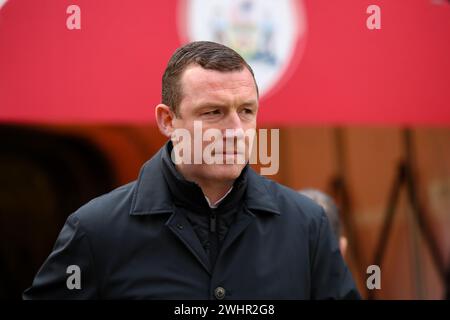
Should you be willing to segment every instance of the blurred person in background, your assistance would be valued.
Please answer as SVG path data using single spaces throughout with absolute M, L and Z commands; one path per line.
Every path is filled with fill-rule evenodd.
M 328 195 L 320 190 L 314 189 L 303 189 L 298 191 L 313 200 L 323 208 L 327 216 L 330 223 L 332 229 L 335 235 L 339 242 L 339 247 L 342 254 L 345 258 L 348 244 L 347 238 L 343 235 L 340 214 L 339 209 L 332 198 Z

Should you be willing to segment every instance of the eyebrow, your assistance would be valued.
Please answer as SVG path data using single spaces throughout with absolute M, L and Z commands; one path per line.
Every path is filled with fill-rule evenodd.
M 258 107 L 258 102 L 253 100 L 251 101 L 249 101 L 244 103 L 240 105 L 240 107 L 245 106 L 254 106 Z
M 196 110 L 198 110 L 214 107 L 225 108 L 229 106 L 226 104 L 211 102 L 206 102 L 202 103 L 196 107 Z M 258 104 L 256 100 L 249 100 L 251 101 L 247 101 L 239 105 L 239 107 L 258 106 Z

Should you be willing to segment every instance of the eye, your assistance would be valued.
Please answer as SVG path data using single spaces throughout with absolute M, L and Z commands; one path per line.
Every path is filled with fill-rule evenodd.
M 219 115 L 221 113 L 220 110 L 216 109 L 214 110 L 213 110 L 202 113 L 202 115 L 210 116 L 213 115 Z
M 241 110 L 241 112 L 247 115 L 252 115 L 254 113 L 253 109 L 249 108 L 245 108 Z

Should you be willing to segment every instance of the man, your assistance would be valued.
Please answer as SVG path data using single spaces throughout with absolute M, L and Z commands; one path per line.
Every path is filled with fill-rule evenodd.
M 339 210 L 332 198 L 326 194 L 318 190 L 314 189 L 305 189 L 298 191 L 302 194 L 308 197 L 313 200 L 322 207 L 326 214 L 330 224 L 331 228 L 339 242 L 339 246 L 342 256 L 345 258 L 348 244 L 348 239 L 342 234 L 341 227 L 341 221 L 340 217 Z
M 215 150 L 209 155 L 226 161 L 209 164 L 178 160 L 197 155 L 174 151 L 182 143 L 190 146 L 189 140 L 179 138 L 179 132 L 195 134 L 195 124 L 201 122 L 203 133 L 212 128 L 222 132 L 225 140 L 232 138 L 233 145 L 242 145 L 242 137 L 228 132 L 255 128 L 258 109 L 258 92 L 252 69 L 236 52 L 220 44 L 209 42 L 193 42 L 178 49 L 171 58 L 163 76 L 162 101 L 155 109 L 157 123 L 162 133 L 171 138 L 159 152 L 143 166 L 137 180 L 89 202 L 69 217 L 57 240 L 53 251 L 39 271 L 30 288 L 24 292 L 24 298 L 115 299 L 322 299 L 360 298 L 350 273 L 342 258 L 323 210 L 312 201 L 294 191 L 260 176 L 249 167 L 247 152 L 243 163 L 237 160 L 243 150 L 227 148 Z M 249 148 L 252 142 L 245 138 L 245 146 Z

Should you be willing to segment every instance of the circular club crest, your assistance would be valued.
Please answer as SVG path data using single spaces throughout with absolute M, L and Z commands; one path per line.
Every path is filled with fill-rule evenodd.
M 4 4 L 5 4 L 7 0 L 0 0 L 0 10 Z
M 251 66 L 254 71 L 261 96 L 278 87 L 281 79 L 286 80 L 286 70 L 293 70 L 293 61 L 298 61 L 303 50 L 307 28 L 305 11 L 301 0 L 183 0 L 179 8 L 178 30 L 184 42 L 207 40 L 221 43 L 232 48 L 242 55 Z

